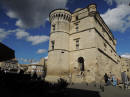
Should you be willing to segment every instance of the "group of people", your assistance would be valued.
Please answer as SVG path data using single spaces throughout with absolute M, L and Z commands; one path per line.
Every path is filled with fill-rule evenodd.
M 120 81 L 117 77 L 116 79 L 115 75 L 110 72 L 109 74 L 105 73 L 104 78 L 104 80 L 107 86 L 110 85 L 116 86 L 117 85 L 121 83 L 124 84 L 124 88 L 128 88 L 129 81 L 128 80 L 128 75 L 127 77 L 126 71 L 122 72 L 121 75 L 122 81 Z
M 105 80 L 106 85 L 111 85 L 115 86 L 120 83 L 118 78 L 114 77 L 116 76 L 110 72 L 109 74 L 105 73 L 104 78 L 104 82 Z

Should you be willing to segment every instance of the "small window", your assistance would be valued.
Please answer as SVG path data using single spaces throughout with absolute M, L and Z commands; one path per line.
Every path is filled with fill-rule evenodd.
M 76 17 L 76 21 L 79 19 L 77 15 Z
M 54 50 L 55 41 L 51 41 L 52 46 L 52 50 Z
M 76 28 L 75 26 L 76 32 L 78 32 L 79 26 L 78 28 L 78 23 L 75 24 Z
M 52 25 L 52 30 L 55 31 L 55 24 Z
M 78 25 L 76 28 L 76 32 L 78 32 Z
M 61 52 L 62 53 L 64 53 L 63 49 Z
M 76 49 L 79 49 L 79 38 L 74 40 L 76 41 Z

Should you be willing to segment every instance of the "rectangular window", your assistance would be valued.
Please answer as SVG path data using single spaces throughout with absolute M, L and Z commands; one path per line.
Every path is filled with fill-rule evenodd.
M 52 27 L 52 31 L 55 31 L 55 24 L 53 24 Z
M 78 26 L 76 26 L 76 32 L 78 32 Z
M 76 21 L 79 19 L 77 15 L 76 17 Z
M 79 31 L 78 28 L 79 30 L 78 23 L 75 24 L 76 28 L 75 27 L 76 31 L 77 33 Z
M 52 50 L 54 50 L 55 41 L 53 40 L 52 42 L 51 40 Z
M 79 25 L 80 21 L 76 21 L 74 24 L 74 25 L 76 32 L 79 32 Z
M 76 45 L 76 49 L 79 49 L 79 38 L 77 38 L 76 40 L 75 38 Z

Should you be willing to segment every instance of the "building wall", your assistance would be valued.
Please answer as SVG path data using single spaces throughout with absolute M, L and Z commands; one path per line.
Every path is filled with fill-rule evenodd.
M 95 38 L 97 38 L 95 36 L 94 29 L 88 29 L 82 32 L 78 32 L 75 34 L 71 34 L 69 40 L 69 44 L 70 42 L 69 47 L 70 52 L 73 51 L 77 50 L 76 49 L 76 41 L 74 40 L 79 39 L 79 50 L 84 49 L 91 48 L 96 46 L 96 42 Z M 80 29 L 80 26 L 79 27 Z
M 99 82 L 104 79 L 103 78 L 104 74 L 112 72 L 116 77 L 120 78 L 121 69 L 120 60 L 120 59 L 116 52 L 116 40 L 115 40 L 113 35 L 96 10 L 96 6 L 92 4 L 93 5 L 90 5 L 86 8 L 82 9 L 78 9 L 74 12 L 70 14 L 69 12 L 64 10 L 64 12 L 64 15 L 63 12 L 63 10 L 57 10 L 53 11 L 50 15 L 51 27 L 50 43 L 49 43 L 48 64 L 47 66 L 48 70 L 48 76 L 50 75 L 54 75 L 58 76 L 63 75 L 67 75 L 71 74 L 72 78 L 72 80 L 77 82 L 81 82 L 81 80 L 75 76 L 79 74 L 80 74 L 78 59 L 79 57 L 83 57 L 84 59 L 85 72 L 84 70 L 85 77 L 85 81 L 87 82 L 91 82 L 95 81 Z M 51 50 L 52 46 L 51 40 L 55 40 L 55 46 L 54 50 Z M 56 24 L 55 29 L 55 31 L 53 31 L 53 24 Z M 60 17 L 65 15 L 66 17 L 66 14 L 68 19 L 64 19 L 63 17 Z M 77 39 L 79 44 L 78 48 L 76 47 L 77 43 L 76 41 Z M 71 21 L 68 22 L 70 16 L 71 20 Z M 58 14 L 63 14 L 62 16 Z
M 54 51 L 50 51 L 48 54 L 48 62 L 47 69 L 47 73 L 51 75 L 59 75 L 66 74 L 68 72 L 69 68 L 69 55 L 68 51 L 56 50 Z M 65 53 L 62 53 L 63 52 Z
M 69 33 L 70 29 L 71 13 L 69 11 L 63 10 L 56 10 L 52 12 L 51 12 L 50 16 L 51 26 L 50 38 L 49 47 L 48 60 L 48 64 L 47 71 L 48 75 L 68 75 L 69 65 Z M 54 47 L 52 43 L 52 41 L 54 43 Z M 54 71 L 55 69 L 55 73 Z
M 37 64 L 28 64 L 28 66 L 27 64 L 28 68 L 26 72 L 27 73 L 29 73 L 33 75 L 34 73 L 35 71 L 38 77 L 42 77 L 43 75 L 43 71 L 44 73 L 43 69 L 43 65 Z
M 98 69 L 94 67 L 96 67 L 97 60 L 96 59 L 97 49 L 95 48 L 90 48 L 88 49 L 78 51 L 74 51 L 70 53 L 70 61 L 71 59 L 70 64 L 70 71 L 72 74 L 74 78 L 76 77 L 76 76 L 80 74 L 80 68 L 79 70 L 80 65 L 79 67 L 80 63 L 79 65 L 78 60 L 79 57 L 83 57 L 84 59 L 84 64 L 85 72 L 84 70 L 86 77 L 90 77 L 91 74 L 91 78 L 94 82 L 95 78 L 95 73 L 97 70 Z M 72 79 L 74 80 L 76 80 L 74 79 Z
M 15 51 L 11 49 L 5 45 L 1 43 L 0 44 L 0 62 L 10 60 L 15 58 Z
M 126 72 L 130 80 L 130 59 L 121 57 L 121 72 L 127 71 Z
M 115 75 L 118 79 L 121 79 L 121 66 L 119 61 L 120 59 L 117 53 L 116 52 L 116 39 L 115 41 L 114 37 L 105 23 L 104 23 L 99 14 L 95 16 L 94 21 L 95 19 L 94 25 L 95 25 L 94 29 L 96 33 L 95 32 L 96 36 L 96 46 L 98 51 L 98 55 L 97 57 L 98 61 L 97 65 L 98 63 L 98 69 L 96 70 L 99 70 L 97 74 L 98 78 L 101 80 L 103 80 L 103 77 L 105 73 L 109 74 L 110 72 Z
M 8 60 L 1 62 L 0 63 L 0 68 L 5 71 L 8 72 L 16 72 L 14 73 L 18 72 L 18 61 L 15 59 L 11 59 L 13 60 Z

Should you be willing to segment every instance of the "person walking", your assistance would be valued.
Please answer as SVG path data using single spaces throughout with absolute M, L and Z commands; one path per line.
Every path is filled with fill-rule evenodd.
M 115 75 L 113 73 L 112 78 L 112 85 L 115 86 L 117 85 L 117 81 Z
M 128 85 L 128 78 L 126 72 L 127 71 L 125 71 L 121 73 L 122 81 L 122 82 L 124 85 L 124 89 L 126 89 L 127 91 Z
M 107 86 L 108 79 L 108 77 L 107 73 L 105 73 L 104 78 L 104 80 Z

